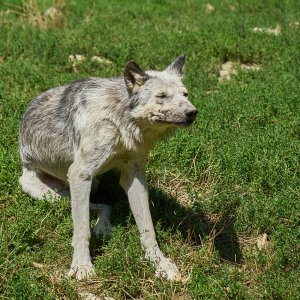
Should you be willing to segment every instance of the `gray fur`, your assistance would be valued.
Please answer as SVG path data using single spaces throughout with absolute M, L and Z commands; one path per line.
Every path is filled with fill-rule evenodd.
M 124 71 L 124 77 L 111 79 L 89 78 L 77 81 L 50 90 L 40 95 L 31 102 L 24 115 L 20 130 L 20 154 L 23 167 L 23 173 L 19 180 L 24 191 L 38 200 L 47 197 L 54 198 L 67 194 L 68 186 L 70 190 L 74 230 L 72 243 L 74 250 L 72 265 L 69 275 L 81 279 L 94 273 L 89 252 L 90 227 L 89 229 L 89 197 L 91 192 L 97 188 L 100 176 L 108 171 L 113 170 L 120 174 L 120 183 L 127 194 L 130 205 L 141 235 L 141 242 L 148 258 L 156 265 L 157 275 L 166 277 L 172 280 L 178 279 L 179 273 L 176 265 L 164 256 L 157 245 L 149 208 L 147 183 L 144 170 L 148 154 L 155 142 L 177 128 L 189 125 L 194 121 L 197 111 L 187 98 L 187 92 L 181 80 L 184 64 L 184 56 L 180 56 L 164 71 L 143 71 L 133 60 L 127 64 Z M 111 230 L 109 206 L 102 204 L 94 204 L 93 208 L 97 210 L 98 218 L 95 232 L 105 234 Z

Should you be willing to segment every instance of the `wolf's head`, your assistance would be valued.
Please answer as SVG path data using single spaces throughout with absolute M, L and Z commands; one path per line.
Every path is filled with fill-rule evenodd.
M 185 56 L 181 55 L 162 72 L 154 71 L 144 71 L 133 61 L 128 62 L 125 68 L 124 75 L 127 90 L 129 95 L 131 111 L 133 117 L 140 122 L 146 123 L 152 126 L 186 126 L 191 124 L 195 120 L 197 113 L 197 109 L 188 101 L 188 92 L 182 82 L 185 60 Z

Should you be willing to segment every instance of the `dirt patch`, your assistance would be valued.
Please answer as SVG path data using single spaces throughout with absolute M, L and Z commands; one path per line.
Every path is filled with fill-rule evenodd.
M 241 69 L 246 70 L 255 71 L 260 70 L 261 66 L 260 68 L 260 65 L 256 64 L 241 64 L 240 67 Z
M 84 63 L 87 59 L 87 57 L 83 55 L 79 54 L 74 54 L 76 55 L 69 55 L 68 57 L 68 61 L 72 66 L 73 72 L 75 72 L 76 73 L 78 71 L 77 68 L 80 64 Z M 90 60 L 99 64 L 103 64 L 108 65 L 113 63 L 113 62 L 103 57 L 99 56 L 93 56 Z
M 232 75 L 236 75 L 237 73 L 236 66 L 234 62 L 229 61 L 224 63 L 223 63 L 221 67 L 219 79 L 220 82 L 228 81 L 230 80 Z
M 294 29 L 298 29 L 300 25 L 300 22 L 298 21 L 294 21 L 296 22 L 291 22 L 289 23 L 289 27 L 293 28 Z
M 252 31 L 255 32 L 265 33 L 277 36 L 281 34 L 281 28 L 279 24 L 277 24 L 275 28 L 271 28 L 257 27 L 253 28 Z
M 69 63 L 71 63 L 73 72 L 76 73 L 77 73 L 78 69 L 76 68 L 87 59 L 86 58 L 84 55 L 78 54 L 74 54 L 76 55 L 69 55 L 68 58 Z
M 233 12 L 237 11 L 237 6 L 233 5 L 229 5 L 230 12 L 231 11 Z
M 114 298 L 108 297 L 99 297 L 96 295 L 89 292 L 79 292 L 79 297 L 80 295 L 81 299 L 86 300 L 115 300 Z
M 92 62 L 96 62 L 100 64 L 112 64 L 112 61 L 109 60 L 103 57 L 99 56 L 93 56 L 91 59 Z
M 219 82 L 225 82 L 230 80 L 233 75 L 237 75 L 238 74 L 238 70 L 240 69 L 248 71 L 257 71 L 261 68 L 260 65 L 256 64 L 241 64 L 238 62 L 228 61 L 224 63 L 221 66 L 219 77 Z
M 84 55 L 78 54 L 74 54 L 76 55 L 69 55 L 68 60 L 68 61 L 73 63 L 74 62 L 81 62 L 86 60 L 86 57 Z
M 257 246 L 260 251 L 265 248 L 267 244 L 267 240 L 268 236 L 266 233 L 262 233 L 264 234 L 258 236 L 257 241 Z
M 209 3 L 207 3 L 205 7 L 206 14 L 207 12 L 209 14 L 214 12 L 215 11 L 215 7 L 213 6 Z

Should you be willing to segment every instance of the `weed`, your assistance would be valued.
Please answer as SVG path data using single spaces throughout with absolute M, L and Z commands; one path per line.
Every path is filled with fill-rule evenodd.
M 66 19 L 64 14 L 65 10 L 65 0 L 54 0 L 52 6 L 50 7 L 43 13 L 39 7 L 36 0 L 23 0 L 22 3 L 23 12 L 23 16 L 24 20 L 27 20 L 30 25 L 39 27 L 39 28 L 44 30 L 48 28 L 60 28 L 65 25 Z

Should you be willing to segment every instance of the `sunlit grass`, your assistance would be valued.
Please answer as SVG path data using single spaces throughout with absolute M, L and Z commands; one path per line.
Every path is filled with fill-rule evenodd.
M 299 37 L 300 5 L 297 1 L 210 1 L 212 9 L 200 1 L 130 1 L 14 1 L 0 2 L 0 295 L 5 299 L 77 299 L 86 293 L 122 299 L 300 299 L 299 278 L 300 145 L 299 62 L 300 41 Z M 189 129 L 180 131 L 168 140 L 160 143 L 151 153 L 147 171 L 150 187 L 150 201 L 159 243 L 164 252 L 175 260 L 185 279 L 182 283 L 172 283 L 155 277 L 153 267 L 143 259 L 137 230 L 124 195 L 118 189 L 115 193 L 117 201 L 113 209 L 114 232 L 111 238 L 91 241 L 91 251 L 97 274 L 90 280 L 78 283 L 65 278 L 72 256 L 71 240 L 72 230 L 70 203 L 66 199 L 56 203 L 38 202 L 25 195 L 17 185 L 21 170 L 18 154 L 18 130 L 21 117 L 31 99 L 47 89 L 80 78 L 91 76 L 109 77 L 122 75 L 126 62 L 134 58 L 144 69 L 162 69 L 183 52 L 187 55 L 185 83 L 189 90 L 190 98 L 199 110 L 198 121 Z M 235 67 L 228 80 L 219 80 L 220 72 L 225 63 Z M 46 13 L 51 6 L 60 10 L 59 19 L 52 18 Z M 86 58 L 75 63 L 68 58 L 80 54 Z M 92 59 L 95 55 L 112 63 L 100 63 Z M 267 29 L 281 28 L 278 35 L 270 33 Z M 248 66 L 260 66 L 254 70 Z

